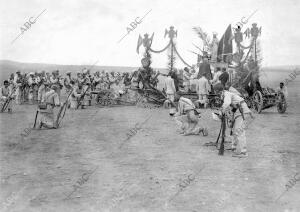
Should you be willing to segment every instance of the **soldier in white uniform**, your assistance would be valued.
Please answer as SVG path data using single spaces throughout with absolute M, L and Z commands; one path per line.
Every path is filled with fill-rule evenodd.
M 16 88 L 16 104 L 21 104 L 22 90 L 22 79 L 20 71 L 17 71 L 15 76 L 14 77 L 14 85 Z
M 70 96 L 70 108 L 73 109 L 77 109 L 78 103 L 79 100 L 82 94 L 82 85 L 81 85 L 77 83 L 76 84 L 78 85 L 74 85 L 74 82 L 72 82 L 72 88 L 73 86 L 72 94 Z
M 167 99 L 172 102 L 174 102 L 174 101 L 176 90 L 174 81 L 175 80 L 171 78 L 171 73 L 169 73 L 167 78 L 165 80 L 164 88 L 167 95 Z
M 198 95 L 199 99 L 198 98 L 199 103 L 204 104 L 204 108 L 208 107 L 207 106 L 208 101 L 208 97 L 207 97 L 211 89 L 211 87 L 207 78 L 205 72 L 196 82 L 196 91 Z
M 233 139 L 233 143 L 232 145 L 234 152 L 233 157 L 246 157 L 247 155 L 246 140 L 246 130 L 245 130 L 247 123 L 252 116 L 253 116 L 251 111 L 242 97 L 235 93 L 229 91 L 230 83 L 227 83 L 224 90 L 222 96 L 223 94 L 224 101 L 221 110 L 222 113 L 231 114 L 229 117 L 232 124 Z
M 0 89 L 0 108 L 1 110 L 3 106 L 6 101 L 10 101 L 9 102 L 7 106 L 8 113 L 12 113 L 12 101 L 11 101 L 13 97 L 14 97 L 12 91 L 13 93 L 13 89 L 9 86 L 9 82 L 6 80 L 5 79 L 4 84 Z M 9 98 L 11 99 L 8 99 Z
M 208 135 L 207 128 L 200 126 L 200 122 L 199 121 L 200 117 L 196 114 L 195 106 L 191 100 L 187 98 L 181 97 L 180 98 L 178 102 L 178 111 L 175 115 L 175 121 L 180 125 L 181 131 L 182 129 L 181 134 L 186 135 L 198 135 L 203 132 L 203 136 L 207 136 Z
M 50 89 L 45 95 L 45 102 L 46 108 L 44 109 L 39 109 L 41 115 L 40 124 L 39 126 L 41 130 L 42 127 L 49 129 L 56 129 L 57 127 L 56 119 L 54 115 L 54 109 L 56 106 L 60 106 L 59 96 L 57 92 L 59 89 L 60 88 L 56 85 L 52 85 Z

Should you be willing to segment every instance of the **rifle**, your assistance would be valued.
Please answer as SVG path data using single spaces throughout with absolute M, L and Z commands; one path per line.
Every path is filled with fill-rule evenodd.
M 221 117 L 221 122 L 222 122 L 221 126 L 222 134 L 222 138 L 219 150 L 219 154 L 218 152 L 219 155 L 224 155 L 224 145 L 225 139 L 226 123 L 226 118 L 224 112 Z M 219 140 L 219 137 L 218 138 Z M 218 140 L 217 141 L 218 143 Z
M 39 111 L 38 109 L 36 112 L 35 119 L 33 127 L 34 129 L 36 127 L 36 123 Z
M 16 89 L 15 86 L 12 90 L 11 94 L 8 96 L 3 105 L 1 109 L 1 112 L 4 112 L 7 108 L 9 104 L 12 99 L 12 95 L 13 95 Z
M 65 115 L 67 107 L 68 107 L 68 100 L 71 95 L 73 91 L 73 88 L 69 93 L 66 100 L 60 108 L 60 109 L 57 115 L 55 126 L 58 128 L 61 122 Z M 64 113 L 63 114 L 63 115 L 60 114 Z
M 223 132 L 223 127 L 224 129 L 223 124 L 223 115 L 221 115 L 221 126 L 219 132 L 217 139 L 215 142 L 208 142 L 203 145 L 206 146 L 216 146 L 217 148 L 219 140 L 219 139 L 221 135 L 222 131 Z M 213 113 L 216 115 L 220 117 L 220 115 L 217 113 Z M 224 137 L 225 135 L 224 133 Z M 224 119 L 225 121 L 225 118 Z M 225 133 L 225 131 L 224 132 Z
M 90 84 L 85 91 L 81 96 L 79 100 L 78 99 L 77 110 L 81 105 L 87 91 L 90 87 Z

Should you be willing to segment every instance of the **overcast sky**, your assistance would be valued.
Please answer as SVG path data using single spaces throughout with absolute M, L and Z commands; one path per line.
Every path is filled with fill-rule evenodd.
M 196 51 L 192 43 L 202 45 L 199 39 L 191 28 L 198 25 L 211 35 L 213 31 L 218 32 L 219 39 L 228 25 L 237 23 L 243 16 L 247 17 L 256 10 L 258 10 L 243 29 L 250 27 L 253 22 L 257 22 L 262 28 L 261 44 L 264 61 L 263 65 L 267 66 L 282 65 L 300 65 L 300 50 L 300 0 L 265 0 L 261 1 L 247 0 L 158 0 L 52 0 L 45 1 L 41 0 L 0 0 L 0 59 L 16 60 L 22 62 L 30 62 L 64 64 L 92 64 L 98 61 L 97 65 L 128 66 L 139 66 L 142 55 L 138 55 L 135 50 L 139 34 L 155 33 L 152 48 L 156 50 L 162 49 L 167 43 L 169 39 L 163 37 L 165 29 L 172 25 L 178 30 L 177 46 L 179 52 L 188 63 L 192 64 L 196 62 L 196 56 L 188 51 Z M 31 17 L 36 18 L 45 8 L 46 10 L 27 31 L 22 34 L 12 45 L 11 42 L 20 34 L 22 25 Z M 158 55 L 153 55 L 153 67 L 167 67 L 167 57 L 166 52 Z M 145 15 L 150 9 L 151 11 L 136 28 L 131 32 L 119 43 L 118 42 L 127 32 L 126 28 L 138 17 Z M 178 61 L 177 68 L 184 65 Z

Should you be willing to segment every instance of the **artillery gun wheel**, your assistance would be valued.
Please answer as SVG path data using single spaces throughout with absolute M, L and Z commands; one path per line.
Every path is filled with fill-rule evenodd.
M 253 100 L 252 104 L 254 109 L 257 113 L 260 113 L 262 111 L 263 107 L 263 99 L 262 94 L 261 92 L 257 90 L 253 95 Z
M 283 94 L 281 93 L 278 94 L 278 98 L 277 109 L 278 113 L 285 113 L 285 112 L 287 108 L 286 100 Z

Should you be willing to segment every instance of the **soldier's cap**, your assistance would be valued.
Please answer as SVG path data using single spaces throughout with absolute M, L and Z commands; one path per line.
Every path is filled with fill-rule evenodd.
M 257 26 L 257 23 L 253 23 L 252 26 Z
M 17 70 L 16 73 L 21 73 L 21 71 L 19 70 Z
M 69 72 L 66 72 L 66 74 L 71 74 L 71 71 L 67 71 Z
M 10 82 L 8 80 L 4 80 L 4 84 L 8 84 Z
M 34 72 L 30 72 L 29 75 L 34 75 L 35 73 Z
M 218 35 L 218 33 L 214 31 L 213 34 L 214 35 Z

